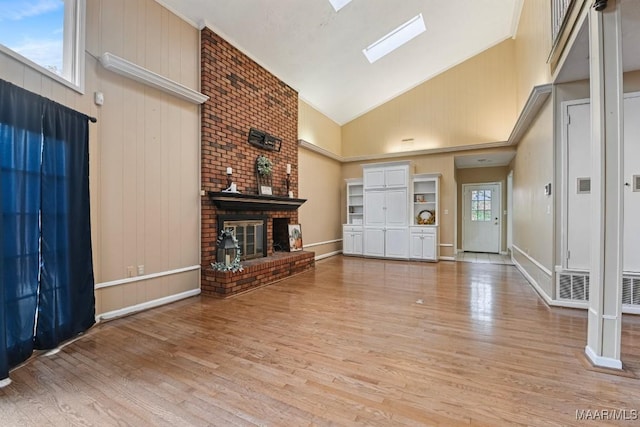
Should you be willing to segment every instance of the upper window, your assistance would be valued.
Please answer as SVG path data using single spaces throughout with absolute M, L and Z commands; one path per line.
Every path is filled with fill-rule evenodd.
M 84 80 L 84 18 L 85 0 L 0 0 L 0 50 L 10 55 L 31 67 L 48 74 L 79 91 L 83 91 Z
M 471 201 L 471 221 L 491 221 L 492 216 L 491 213 L 491 199 L 492 194 L 491 190 L 472 190 Z

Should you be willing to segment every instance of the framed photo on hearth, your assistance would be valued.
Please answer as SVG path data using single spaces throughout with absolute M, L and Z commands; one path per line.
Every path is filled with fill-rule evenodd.
M 301 224 L 289 224 L 288 226 L 290 251 L 299 251 L 303 250 L 303 245 L 301 228 Z
M 259 185 L 259 194 L 262 195 L 273 195 L 272 188 L 271 186 L 267 185 Z

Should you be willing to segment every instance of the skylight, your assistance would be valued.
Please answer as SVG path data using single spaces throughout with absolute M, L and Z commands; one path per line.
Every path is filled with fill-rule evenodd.
M 352 1 L 350 0 L 329 0 L 329 1 L 332 5 L 335 11 L 338 12 L 338 11 Z
M 419 14 L 381 38 L 363 50 L 364 54 L 371 64 L 411 40 L 426 30 L 422 14 Z

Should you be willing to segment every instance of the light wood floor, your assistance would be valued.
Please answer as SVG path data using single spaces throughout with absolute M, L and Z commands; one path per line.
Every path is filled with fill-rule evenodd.
M 548 308 L 513 266 L 447 262 L 435 264 L 337 257 L 318 262 L 315 270 L 228 300 L 199 297 L 96 326 L 85 336 L 51 357 L 40 356 L 10 374 L 14 383 L 0 391 L 0 426 L 89 425 L 181 426 L 186 425 L 458 425 L 577 425 L 576 410 L 640 410 L 640 380 L 586 370 L 580 359 L 585 343 L 586 323 L 584 311 Z M 623 319 L 623 360 L 631 373 L 640 373 L 640 316 Z M 588 425 L 607 424 L 591 421 Z

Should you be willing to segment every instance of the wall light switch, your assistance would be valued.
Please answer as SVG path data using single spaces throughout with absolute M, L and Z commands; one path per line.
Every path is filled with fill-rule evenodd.
M 138 265 L 137 270 L 138 270 L 138 274 L 139 276 L 144 275 L 144 265 Z
M 447 215 L 449 214 L 449 210 L 448 209 L 444 209 L 444 214 Z

